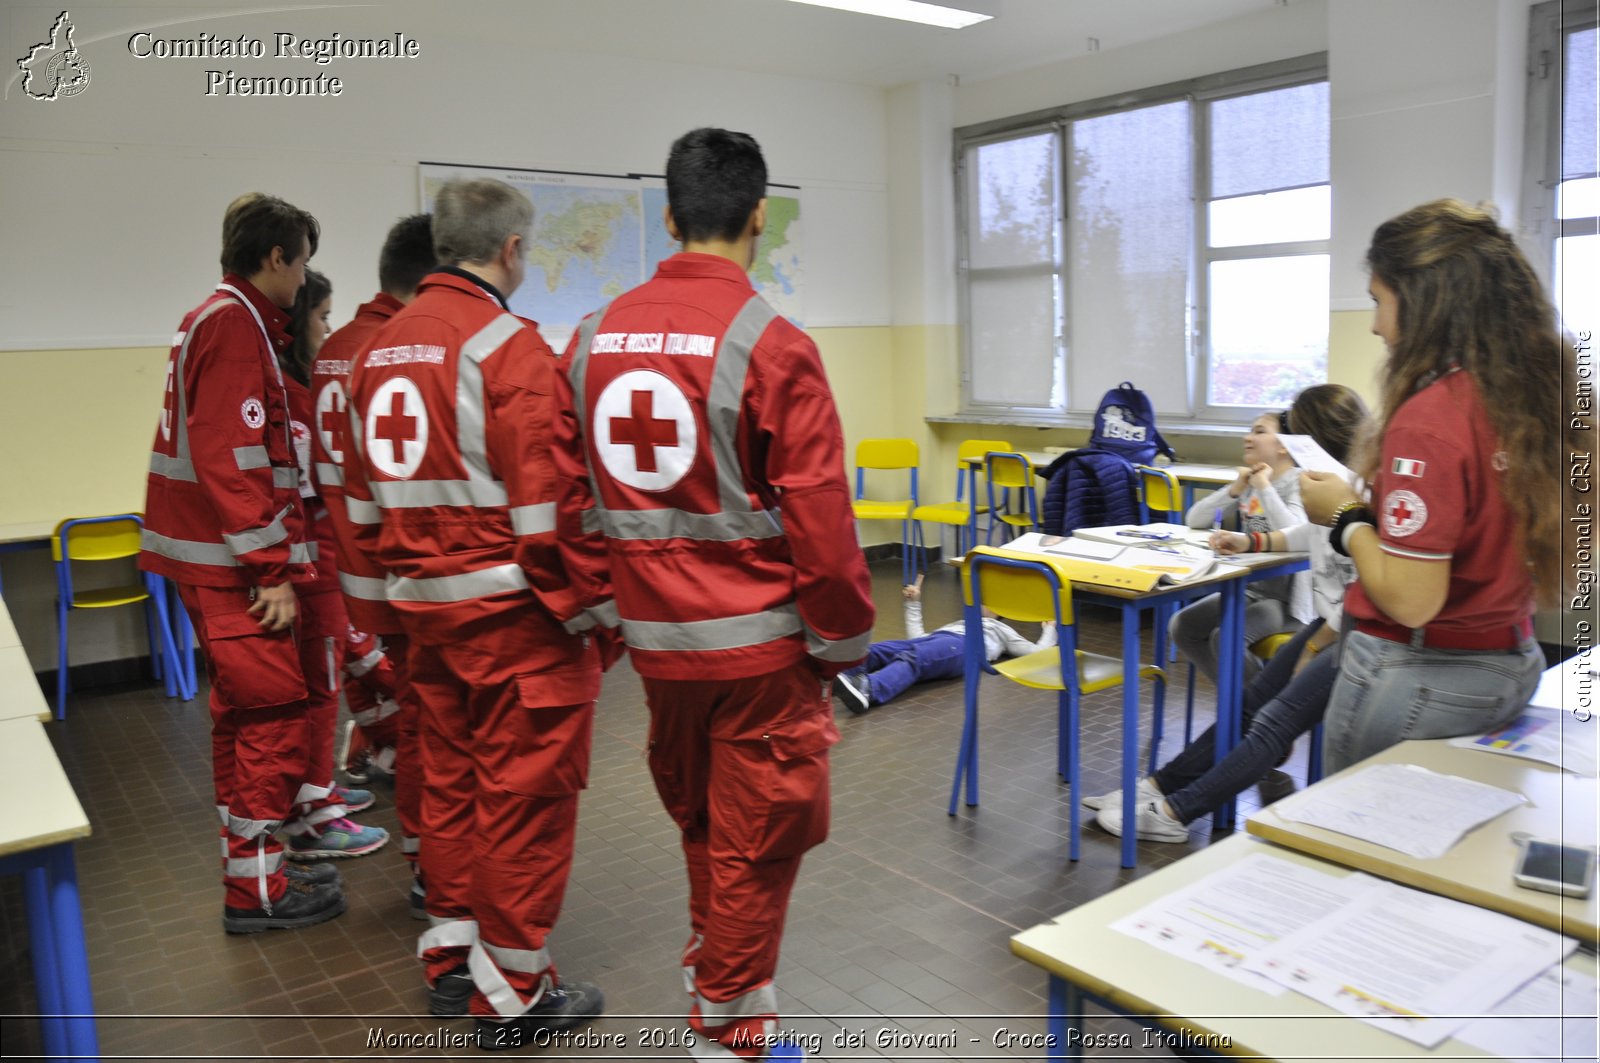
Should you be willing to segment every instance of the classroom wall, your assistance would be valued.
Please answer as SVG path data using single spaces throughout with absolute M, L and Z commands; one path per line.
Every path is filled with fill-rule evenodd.
M 24 99 L 14 77 L 0 106 L 0 186 L 6 190 L 0 245 L 27 250 L 0 261 L 0 524 L 62 517 L 80 511 L 79 497 L 139 499 L 161 390 L 165 348 L 181 315 L 216 282 L 219 223 L 226 204 L 243 190 L 268 190 L 312 211 L 324 224 L 323 244 L 313 263 L 334 280 L 334 324 L 343 323 L 376 286 L 376 253 L 392 220 L 419 208 L 417 162 L 430 161 L 611 173 L 660 173 L 670 141 L 691 127 L 710 124 L 749 131 L 762 142 L 773 180 L 802 187 L 806 278 L 805 317 L 839 396 L 848 442 L 898 429 L 882 397 L 894 391 L 889 276 L 885 93 L 873 87 L 763 74 L 677 58 L 617 60 L 604 54 L 604 39 L 558 40 L 543 37 L 534 5 L 485 0 L 470 5 L 402 4 L 260 13 L 232 0 L 180 8 L 91 1 L 72 5 L 76 43 L 93 70 L 92 86 L 80 96 L 47 104 Z M 324 66 L 224 60 L 135 60 L 125 46 L 129 34 L 183 18 L 160 32 L 266 36 L 290 26 L 304 36 L 409 34 L 420 40 L 423 58 L 413 62 L 347 61 Z M 3 554 L 6 598 L 37 669 L 54 667 L 53 583 L 47 553 Z M 217 65 L 257 74 L 338 72 L 347 85 L 338 99 L 206 98 L 202 70 Z M 73 617 L 73 664 L 141 653 L 142 627 L 127 609 Z M 47 33 L 60 8 L 8 3 L 0 14 L 0 54 L 19 55 Z

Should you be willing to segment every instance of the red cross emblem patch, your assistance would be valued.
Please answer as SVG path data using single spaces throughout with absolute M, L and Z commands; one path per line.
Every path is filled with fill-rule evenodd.
M 1390 537 L 1405 538 L 1415 533 L 1425 526 L 1428 511 L 1426 504 L 1420 496 L 1410 490 L 1396 490 L 1388 493 L 1383 504 L 1384 529 Z
M 371 465 L 386 475 L 399 479 L 409 479 L 417 470 L 427 449 L 429 426 L 427 407 L 417 386 L 407 377 L 397 377 L 384 381 L 375 391 L 365 416 L 366 454 Z
M 682 479 L 693 465 L 697 449 L 698 429 L 694 413 L 686 396 L 672 379 L 654 370 L 631 370 L 616 377 L 604 388 L 596 402 L 592 420 L 596 451 L 610 475 L 623 484 L 645 491 L 665 491 Z

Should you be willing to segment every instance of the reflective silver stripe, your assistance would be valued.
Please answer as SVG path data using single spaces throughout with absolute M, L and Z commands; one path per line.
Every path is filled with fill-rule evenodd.
M 299 817 L 298 823 L 292 823 L 284 828 L 286 834 L 292 835 L 301 834 L 309 834 L 315 837 L 320 837 L 320 833 L 316 828 L 348 814 L 348 808 L 344 804 L 336 803 L 318 808 Z
M 241 567 L 233 552 L 224 544 L 174 539 L 152 531 L 147 526 L 141 533 L 141 547 L 148 552 L 184 563 L 208 565 L 220 567 Z M 299 543 L 290 545 L 289 564 L 306 564 L 316 560 L 316 543 Z
M 586 536 L 602 531 L 602 525 L 600 512 L 592 507 L 583 511 L 581 515 L 581 530 Z
M 258 445 L 233 448 L 233 454 L 237 468 L 241 471 L 247 471 L 272 466 L 266 446 Z
M 500 970 L 531 974 L 542 973 L 552 965 L 552 960 L 548 949 L 529 950 L 513 949 L 496 946 L 483 942 L 480 937 L 479 945 Z
M 520 318 L 503 312 L 463 343 L 457 363 L 456 425 L 458 450 L 469 481 L 476 486 L 493 485 L 500 490 L 500 502 L 475 504 L 505 504 L 504 490 L 488 463 L 485 430 L 485 394 L 481 364 L 525 327 Z
M 381 525 L 381 510 L 373 500 L 354 498 L 347 495 L 345 499 L 347 519 L 352 523 L 363 525 Z
M 282 850 L 261 857 L 227 858 L 225 862 L 224 874 L 228 877 L 237 878 L 256 878 L 262 869 L 268 876 L 275 873 L 283 866 L 284 854 Z
M 378 710 L 378 705 L 372 707 L 364 710 L 352 712 L 351 717 L 357 724 L 364 727 L 373 725 L 378 722 L 379 717 Z
M 314 785 L 308 782 L 303 782 L 296 793 L 293 803 L 302 804 L 317 801 L 329 796 L 332 792 L 331 787 Z
M 319 462 L 315 466 L 316 475 L 320 483 L 327 486 L 342 486 L 344 482 L 344 475 L 342 466 L 333 463 Z
M 469 947 L 476 942 L 478 933 L 478 923 L 472 919 L 440 917 L 429 915 L 430 929 L 419 937 L 416 955 L 420 958 L 427 950 L 434 948 Z
M 574 634 L 593 629 L 597 625 L 612 629 L 616 629 L 621 621 L 614 600 L 608 600 L 603 603 L 585 609 L 577 616 L 563 623 L 564 629 L 569 633 Z
M 346 673 L 353 677 L 359 678 L 367 674 L 384 660 L 384 653 L 378 649 L 374 649 L 355 662 L 345 666 Z M 381 580 L 372 581 L 381 584 Z
M 708 1026 L 721 1026 L 736 1020 L 777 1014 L 775 987 L 769 982 L 727 1002 L 711 1002 L 697 992 L 695 999 L 701 1017 Z
M 223 540 L 236 556 L 271 547 L 285 541 L 289 534 L 285 522 L 291 511 L 290 507 L 284 507 L 267 526 L 238 533 L 223 533 Z
M 299 474 L 297 469 L 284 466 L 276 466 L 272 468 L 273 484 L 275 488 L 294 489 L 299 486 Z
M 752 539 L 776 538 L 784 534 L 776 513 L 764 510 L 707 514 L 691 513 L 675 509 L 622 511 L 602 509 L 596 505 L 601 528 L 609 538 L 639 540 L 681 538 L 705 541 L 730 542 Z
M 419 836 L 404 836 L 401 840 L 401 852 L 409 854 L 420 852 L 420 845 L 421 841 Z
M 339 571 L 338 576 L 341 591 L 349 597 L 369 601 L 387 601 L 384 578 L 357 576 Z
M 415 579 L 390 575 L 386 585 L 387 596 L 390 601 L 433 602 L 437 603 L 463 601 L 504 592 L 530 589 L 527 579 L 521 567 L 514 562 L 450 576 Z
M 744 407 L 744 388 L 753 349 L 777 314 L 759 295 L 753 294 L 730 324 L 717 346 L 716 359 L 707 399 L 706 415 L 710 428 L 711 444 L 717 470 L 721 502 L 724 512 L 747 512 L 752 509 L 744 483 L 744 473 L 737 454 L 738 423 Z
M 196 483 L 197 477 L 192 461 L 155 452 L 151 454 L 150 472 L 169 479 Z
M 506 506 L 507 496 L 503 484 L 490 480 L 414 480 L 410 481 L 370 481 L 369 486 L 377 505 L 385 509 L 401 509 L 435 507 L 485 507 Z
M 219 814 L 221 825 L 226 828 L 229 824 L 229 811 L 227 805 L 217 805 L 216 808 Z M 226 856 L 227 843 L 225 838 L 221 839 L 223 847 L 223 855 Z
M 795 604 L 789 603 L 761 613 L 690 622 L 663 622 L 622 619 L 621 626 L 625 641 L 632 648 L 645 650 L 678 651 L 725 650 L 761 645 L 779 638 L 799 633 L 803 630 Z
M 824 661 L 841 661 L 845 662 L 859 660 L 867 655 L 872 633 L 870 630 L 859 635 L 842 640 L 832 641 L 823 639 L 808 627 L 806 629 L 807 649 L 810 655 Z
M 541 503 L 514 507 L 509 510 L 513 533 L 520 536 L 546 533 L 555 531 L 556 507 L 554 503 Z
M 275 830 L 281 825 L 281 820 L 251 820 L 238 817 L 228 814 L 226 823 L 229 833 L 239 838 L 247 840 Z
M 533 953 L 526 953 L 519 950 L 495 949 L 479 940 L 473 943 L 468 959 L 469 966 L 475 987 L 482 994 L 499 1015 L 510 1018 L 520 1015 L 538 1001 L 550 983 L 549 977 L 542 979 L 536 992 L 526 1000 L 512 987 L 502 973 L 502 968 L 527 973 L 547 969 L 550 965 L 547 953 L 543 950 Z M 544 957 L 544 966 L 525 971 L 519 964 L 530 961 L 516 959 L 503 965 L 497 959 L 502 954 L 512 957 Z

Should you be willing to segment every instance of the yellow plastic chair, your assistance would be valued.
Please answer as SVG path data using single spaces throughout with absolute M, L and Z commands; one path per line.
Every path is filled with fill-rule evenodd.
M 1139 477 L 1140 494 L 1141 524 L 1157 520 L 1173 523 L 1184 523 L 1184 511 L 1182 490 L 1176 475 L 1162 468 L 1142 465 L 1134 465 Z
M 902 583 L 910 584 L 913 562 L 911 556 L 911 515 L 918 504 L 919 449 L 913 440 L 901 438 L 876 438 L 859 441 L 855 453 L 856 475 L 856 490 L 853 508 L 857 520 L 896 520 L 902 523 Z M 866 496 L 866 473 L 868 469 L 894 471 L 909 470 L 910 499 L 873 499 Z
M 139 582 L 86 591 L 75 586 L 73 562 L 93 564 L 138 556 L 143 522 L 136 513 L 62 520 L 56 527 L 50 545 L 57 576 L 58 664 L 56 719 L 64 719 L 67 693 L 69 689 L 68 616 L 73 609 L 101 609 L 143 603 L 154 676 L 165 681 L 168 696 L 182 696 L 185 701 L 195 696 L 178 663 L 168 609 L 165 580 L 150 573 L 135 573 Z
M 1013 447 L 1007 440 L 965 440 L 958 446 L 955 501 L 919 505 L 912 512 L 911 519 L 917 526 L 915 530 L 919 544 L 923 542 L 922 524 L 931 522 L 940 525 L 941 547 L 943 525 L 956 527 L 955 551 L 959 554 L 975 543 L 972 536 L 963 544 L 962 532 L 966 530 L 975 534 L 977 515 L 991 513 L 990 506 L 977 502 L 977 476 L 973 463 L 981 460 L 991 451 L 1009 452 Z M 970 495 L 966 489 L 970 481 L 971 487 Z
M 986 456 L 985 473 L 988 484 L 988 500 L 991 517 L 986 541 L 992 542 L 996 520 L 1014 530 L 1009 537 L 1036 529 L 1039 525 L 1037 494 L 1033 466 L 1028 458 L 1016 452 L 991 452 Z M 1010 492 L 1014 489 L 1018 491 L 1018 511 L 1012 512 L 1009 507 Z M 997 505 L 995 493 L 997 487 L 1005 492 L 1003 505 Z
M 1058 738 L 1056 771 L 1069 783 L 1070 832 L 1069 859 L 1079 859 L 1079 696 L 1118 687 L 1125 681 L 1120 659 L 1077 650 L 1070 580 L 1054 561 L 980 545 L 967 555 L 963 570 L 965 641 L 965 717 L 948 812 L 954 817 L 964 781 L 968 807 L 978 805 L 978 690 L 982 675 L 987 672 L 1031 688 L 1057 691 Z M 1059 645 L 992 665 L 986 664 L 982 623 L 984 608 L 1008 619 L 1056 624 Z M 1165 683 L 1165 671 L 1154 665 L 1141 667 L 1138 678 Z M 1134 779 L 1123 780 L 1130 793 Z

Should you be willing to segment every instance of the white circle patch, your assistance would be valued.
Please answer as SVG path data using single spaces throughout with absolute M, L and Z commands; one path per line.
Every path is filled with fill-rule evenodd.
M 1408 537 L 1421 529 L 1427 521 L 1427 505 L 1421 497 L 1409 490 L 1395 490 L 1388 493 L 1383 504 L 1383 514 L 1384 528 L 1389 535 L 1396 538 Z
M 374 467 L 389 476 L 400 479 L 409 479 L 420 465 L 426 450 L 429 424 L 427 408 L 417 387 L 410 379 L 402 376 L 387 380 L 378 387 L 367 410 L 364 424 L 367 456 Z
M 679 482 L 693 466 L 697 450 L 697 426 L 691 405 L 676 383 L 663 374 L 652 370 L 631 370 L 613 379 L 602 392 L 594 407 L 593 420 L 596 451 L 609 473 L 620 483 L 645 491 L 664 491 Z
M 260 429 L 267 422 L 263 404 L 258 398 L 250 397 L 241 406 L 241 415 L 245 425 L 251 429 Z
M 316 408 L 316 425 L 323 449 L 335 463 L 342 463 L 344 458 L 342 442 L 348 423 L 346 393 L 341 381 L 333 380 L 328 382 L 318 394 Z

